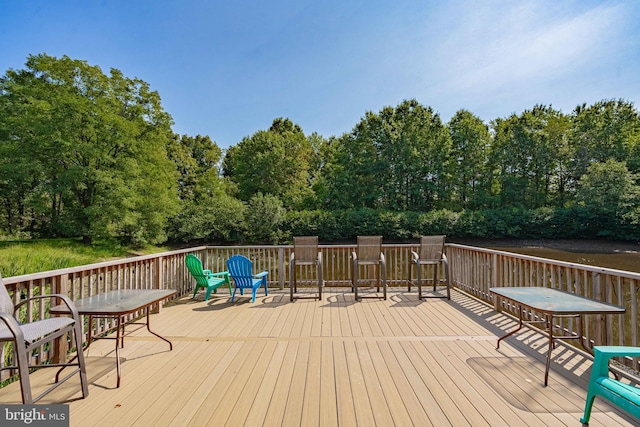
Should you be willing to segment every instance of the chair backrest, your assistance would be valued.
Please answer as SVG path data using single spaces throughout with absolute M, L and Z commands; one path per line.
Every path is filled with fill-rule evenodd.
M 313 263 L 317 262 L 318 258 L 318 236 L 299 236 L 293 238 L 295 258 L 296 263 Z
M 235 286 L 239 288 L 252 288 L 253 282 L 253 269 L 252 262 L 244 256 L 240 255 L 234 255 L 226 261 L 228 271 L 231 277 L 234 281 Z
M 187 268 L 198 284 L 206 287 L 208 283 L 208 279 L 203 270 L 203 266 L 201 260 L 193 254 L 187 254 L 185 258 L 185 263 Z
M 379 261 L 382 250 L 382 236 L 357 236 L 357 257 L 359 262 L 364 262 Z
M 433 260 L 431 261 L 441 260 L 443 257 L 446 235 L 437 235 L 435 236 L 422 236 L 420 240 L 419 259 L 424 260 Z
M 15 314 L 14 313 L 14 305 L 12 300 L 4 284 L 1 273 L 0 275 L 0 313 L 11 315 Z

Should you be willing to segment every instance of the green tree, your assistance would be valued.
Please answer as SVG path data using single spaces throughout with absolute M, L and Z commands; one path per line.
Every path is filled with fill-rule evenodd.
M 490 157 L 490 163 L 499 185 L 499 198 L 501 206 L 513 206 L 533 209 L 548 205 L 552 198 L 553 182 L 557 182 L 562 141 L 566 134 L 566 124 L 564 130 L 560 124 L 567 123 L 561 112 L 546 106 L 537 105 L 531 110 L 527 110 L 519 116 L 513 115 L 506 119 L 497 119 L 492 123 L 495 134 Z
M 159 95 L 142 80 L 126 78 L 118 69 L 112 69 L 108 77 L 100 68 L 65 56 L 61 58 L 40 54 L 28 57 L 25 70 L 10 70 L 0 81 L 0 143 L 7 146 L 17 163 L 33 165 L 40 172 L 29 188 L 29 199 L 38 204 L 42 217 L 35 226 L 48 233 L 82 236 L 86 243 L 96 238 L 115 237 L 136 244 L 164 242 L 166 218 L 177 209 L 175 168 L 167 157 L 166 148 L 172 137 L 171 118 L 162 108 Z M 15 174 L 10 179 L 26 182 Z
M 239 144 L 228 149 L 223 163 L 224 174 L 237 184 L 238 197 L 244 201 L 248 201 L 253 196 L 259 193 L 270 194 L 279 198 L 289 208 L 298 208 L 303 206 L 305 201 L 310 197 L 309 176 L 309 161 L 311 154 L 310 143 L 299 126 L 293 123 L 288 119 L 279 118 L 274 120 L 269 130 L 256 132 L 250 137 L 245 137 Z
M 327 170 L 330 206 L 334 208 L 361 208 L 399 210 L 427 210 L 447 202 L 447 165 L 450 147 L 450 138 L 438 115 L 429 107 L 424 107 L 414 100 L 406 100 L 395 108 L 386 107 L 378 113 L 368 112 L 351 133 L 343 135 L 336 143 Z
M 276 244 L 287 238 L 281 234 L 280 227 L 284 220 L 286 211 L 282 205 L 282 202 L 274 195 L 258 193 L 250 199 L 245 215 L 247 236 L 254 242 L 266 242 Z
M 604 162 L 608 160 L 625 161 L 632 172 L 640 172 L 640 115 L 632 103 L 622 100 L 604 100 L 589 106 L 584 105 L 576 107 L 573 113 L 573 131 L 571 135 L 570 142 L 573 154 L 573 176 L 576 182 L 584 174 L 591 163 L 596 162 Z
M 170 237 L 175 240 L 186 241 L 200 240 L 205 241 L 231 241 L 243 239 L 244 231 L 244 222 L 245 204 L 233 196 L 233 186 L 219 175 L 222 158 L 222 150 L 207 136 L 199 136 L 175 135 L 169 150 L 170 158 L 174 161 L 179 174 L 178 185 L 181 204 L 180 212 L 170 219 Z
M 459 110 L 451 119 L 448 126 L 452 142 L 451 163 L 452 189 L 452 196 L 455 200 L 458 207 L 465 208 L 476 208 L 485 204 L 490 193 L 491 177 L 490 172 L 487 168 L 487 152 L 491 143 L 491 136 L 487 125 L 479 118 L 466 110 Z
M 224 183 L 220 175 L 220 167 L 222 159 L 222 149 L 207 136 L 198 135 L 194 137 L 186 135 L 175 135 L 168 149 L 170 158 L 175 164 L 179 175 L 178 184 L 179 196 L 181 200 L 191 200 L 208 195 L 217 195 L 225 192 Z
M 381 180 L 384 193 L 383 208 L 393 210 L 427 210 L 446 206 L 450 198 L 449 187 L 448 165 L 451 147 L 451 140 L 446 128 L 432 108 L 423 106 L 414 100 L 405 100 L 394 109 L 386 108 L 381 112 L 382 126 L 376 144 L 379 148 L 379 155 L 383 162 L 383 175 L 386 179 Z
M 640 186 L 637 185 L 638 175 L 629 171 L 625 163 L 609 159 L 604 162 L 596 162 L 589 165 L 586 172 L 579 181 L 576 196 L 576 202 L 605 217 L 621 217 L 637 206 L 640 201 Z
M 310 189 L 308 196 L 303 202 L 302 209 L 318 209 L 327 206 L 328 190 L 327 174 L 326 172 L 334 150 L 336 137 L 327 139 L 315 132 L 308 136 L 311 152 L 309 161 L 308 180 L 308 185 Z

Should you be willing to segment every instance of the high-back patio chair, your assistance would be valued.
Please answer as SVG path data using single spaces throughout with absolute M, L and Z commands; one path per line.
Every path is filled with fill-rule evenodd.
M 357 241 L 357 250 L 352 252 L 352 288 L 354 292 L 356 301 L 359 297 L 358 292 L 358 284 L 359 280 L 360 266 L 370 266 L 370 268 L 376 269 L 377 284 L 376 291 L 380 293 L 380 283 L 382 280 L 383 290 L 383 298 L 387 300 L 386 267 L 386 262 L 384 254 L 382 251 L 382 236 L 358 236 Z M 366 297 L 378 297 L 376 295 Z
M 18 365 L 2 367 L 1 370 L 17 368 L 19 377 L 23 404 L 33 404 L 79 372 L 82 394 L 83 398 L 88 396 L 88 389 L 85 362 L 82 350 L 82 338 L 81 319 L 72 301 L 66 295 L 54 294 L 34 296 L 23 300 L 14 307 L 13 303 L 0 274 L 0 346 L 7 342 L 12 343 L 14 360 Z M 57 338 L 64 337 L 70 332 L 74 333 L 77 356 L 67 362 L 46 364 L 32 365 L 32 352 Z M 50 299 L 56 301 L 62 301 L 68 308 L 71 317 L 51 317 L 27 323 L 22 323 L 15 319 L 21 306 L 35 299 Z M 67 366 L 77 366 L 74 370 L 61 380 L 55 383 L 34 399 L 32 395 L 29 370 L 33 368 L 44 368 L 51 367 L 58 368 Z M 61 360 L 67 361 L 66 353 Z
M 411 291 L 412 273 L 412 267 L 416 267 L 418 293 L 419 299 L 428 298 L 445 298 L 450 299 L 450 283 L 448 263 L 447 258 L 444 252 L 445 242 L 446 235 L 437 235 L 435 236 L 422 236 L 420 240 L 420 247 L 418 252 L 412 251 L 412 259 L 410 265 L 409 271 L 408 290 Z M 438 268 L 441 264 L 444 268 L 446 292 L 446 296 L 442 295 L 422 296 L 422 278 L 423 268 L 426 266 L 433 269 L 433 292 L 435 293 L 440 282 L 438 274 Z
M 192 298 L 195 298 L 197 291 L 202 288 L 206 289 L 204 301 L 208 300 L 212 292 L 217 293 L 217 289 L 221 286 L 226 284 L 231 295 L 231 284 L 228 272 L 211 273 L 212 270 L 204 269 L 201 260 L 193 254 L 187 254 L 185 258 L 185 263 L 190 273 L 196 281 L 194 292 Z
M 315 266 L 318 285 L 317 299 L 321 300 L 322 296 L 323 279 L 322 260 L 322 253 L 318 249 L 318 236 L 297 236 L 293 238 L 294 248 L 290 256 L 289 268 L 290 268 L 289 284 L 290 288 L 290 300 L 292 301 L 296 298 L 315 298 L 315 296 L 306 296 L 294 295 L 297 291 L 296 267 L 308 268 L 308 266 Z
M 253 266 L 251 261 L 247 258 L 241 255 L 235 255 L 227 260 L 227 269 L 234 283 L 234 287 L 231 300 L 233 303 L 236 291 L 236 290 L 240 289 L 240 294 L 244 296 L 244 289 L 252 289 L 252 297 L 251 302 L 255 302 L 256 291 L 261 286 L 263 286 L 265 291 L 265 295 L 268 295 L 267 282 L 268 271 L 263 271 L 257 274 L 253 274 Z

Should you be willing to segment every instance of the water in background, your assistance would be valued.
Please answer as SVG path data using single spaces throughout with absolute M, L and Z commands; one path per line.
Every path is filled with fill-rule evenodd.
M 640 272 L 640 244 L 632 242 L 620 242 L 581 240 L 573 241 L 568 240 L 558 241 L 532 240 L 485 240 L 483 241 L 469 241 L 460 243 L 534 256 L 544 258 L 628 271 Z

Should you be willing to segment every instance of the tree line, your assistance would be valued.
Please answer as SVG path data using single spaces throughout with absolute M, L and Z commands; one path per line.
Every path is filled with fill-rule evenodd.
M 115 239 L 133 246 L 170 241 L 285 242 L 293 235 L 314 234 L 325 240 L 351 239 L 360 234 L 379 234 L 392 239 L 407 239 L 426 234 L 445 233 L 452 236 L 640 239 L 640 114 L 631 102 L 616 98 L 579 106 L 568 114 L 545 105 L 487 123 L 463 108 L 445 123 L 433 109 L 412 99 L 365 114 L 352 130 L 338 137 L 307 134 L 289 118 L 276 118 L 269 129 L 257 131 L 224 151 L 207 136 L 176 135 L 171 131 L 172 117 L 162 108 L 160 96 L 141 80 L 128 78 L 115 68 L 108 75 L 85 61 L 39 54 L 29 56 L 23 70 L 9 70 L 0 79 L 0 229 L 2 235 L 40 237 L 82 237 L 87 243 L 97 239 Z

